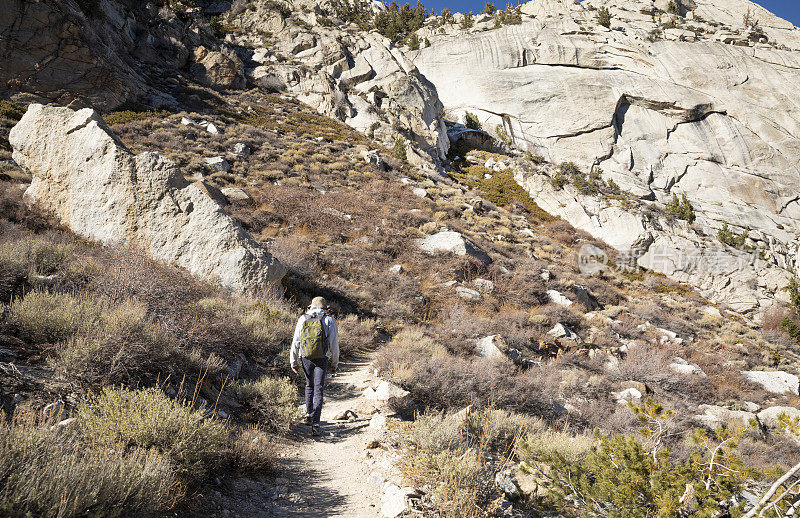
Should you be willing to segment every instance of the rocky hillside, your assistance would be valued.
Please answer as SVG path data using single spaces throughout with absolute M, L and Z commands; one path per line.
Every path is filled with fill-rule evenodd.
M 755 274 L 772 265 L 793 273 L 797 265 L 798 99 L 794 86 L 800 61 L 800 30 L 747 0 L 674 2 L 658 1 L 618 2 L 611 1 L 563 2 L 534 0 L 523 5 L 519 24 L 501 26 L 492 15 L 477 16 L 473 28 L 463 29 L 457 17 L 449 23 L 435 17 L 418 33 L 431 44 L 409 54 L 412 62 L 435 86 L 450 117 L 459 118 L 467 111 L 474 113 L 487 131 L 553 163 L 573 162 L 588 175 L 590 171 L 636 197 L 662 207 L 685 194 L 697 217 L 691 228 L 677 229 L 606 198 L 582 197 L 569 190 L 553 193 L 543 192 L 542 179 L 519 178 L 535 198 L 548 197 L 547 209 L 621 250 L 634 250 L 639 264 L 695 284 L 711 296 L 747 312 L 762 309 L 786 281 L 775 271 L 754 290 Z M 700 252 L 711 247 L 702 236 L 715 236 L 724 226 L 737 234 L 745 233 L 744 246 L 757 251 L 758 265 L 746 264 L 740 277 L 729 265 L 717 269 L 715 263 L 733 261 L 723 245 L 712 258 Z
M 789 259 L 793 201 L 780 210 L 766 203 L 791 190 L 791 110 L 737 116 L 744 105 L 793 94 L 778 73 L 789 65 L 794 29 L 752 7 L 747 34 L 762 31 L 764 38 L 717 41 L 714 35 L 743 35 L 738 6 L 644 5 L 541 2 L 482 16 L 428 17 L 368 2 L 121 2 L 21 2 L 2 30 L 6 83 L 0 109 L 0 397 L 7 418 L 0 426 L 0 508 L 19 515 L 164 514 L 278 516 L 306 510 L 312 494 L 325 494 L 328 511 L 371 515 L 397 516 L 415 510 L 429 516 L 578 516 L 590 507 L 596 515 L 738 516 L 752 508 L 781 470 L 798 463 L 800 295 Z M 287 342 L 295 314 L 316 294 L 327 296 L 340 323 L 344 358 L 370 354 L 337 388 L 336 424 L 309 451 L 324 456 L 343 444 L 342 471 L 371 491 L 340 491 L 328 480 L 319 492 L 301 482 L 314 470 L 309 456 L 292 454 L 312 440 L 296 426 L 296 384 L 287 378 Z M 713 63 L 764 69 L 736 86 L 703 88 L 688 57 L 714 51 Z M 764 501 L 783 512 L 798 501 L 794 485 Z M 723 194 L 685 187 L 702 172 Z M 370 415 L 368 451 L 359 459 L 358 433 Z M 46 67 L 92 79 L 91 83 L 36 72 Z M 50 60 L 39 56 L 51 41 L 59 48 Z M 482 62 L 486 73 L 452 63 Z M 512 104 L 513 94 L 540 90 Z M 470 111 L 467 127 L 452 122 Z M 31 477 L 6 476 L 25 468 Z M 128 39 L 114 28 L 132 27 Z

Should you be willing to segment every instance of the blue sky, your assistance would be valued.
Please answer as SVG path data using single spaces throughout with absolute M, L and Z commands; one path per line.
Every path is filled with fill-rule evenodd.
M 796 25 L 800 26 L 800 1 L 796 0 L 754 0 L 759 4 L 781 17 L 787 19 Z M 463 12 L 471 10 L 477 12 L 482 10 L 485 4 L 485 0 L 423 0 L 424 5 L 429 9 L 432 9 L 438 13 L 443 7 L 449 7 L 453 12 L 458 11 Z M 501 8 L 505 7 L 507 0 L 494 0 L 494 3 Z M 416 0 L 402 0 L 397 2 L 401 5 L 407 1 L 412 4 L 416 3 Z M 514 1 L 516 5 L 520 1 Z

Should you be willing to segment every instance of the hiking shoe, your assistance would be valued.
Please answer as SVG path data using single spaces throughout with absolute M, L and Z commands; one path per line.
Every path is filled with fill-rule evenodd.
M 304 424 L 310 426 L 313 424 L 313 416 L 309 415 L 306 415 L 304 419 Z
M 319 425 L 315 425 L 313 426 L 312 427 L 312 436 L 320 436 L 321 434 L 320 426 Z

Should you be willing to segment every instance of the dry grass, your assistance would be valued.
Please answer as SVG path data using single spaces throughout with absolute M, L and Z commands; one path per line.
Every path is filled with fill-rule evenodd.
M 7 516 L 45 516 L 74 517 L 92 515 L 112 516 L 153 515 L 170 509 L 180 492 L 170 458 L 154 450 L 137 447 L 120 450 L 93 443 L 84 443 L 71 430 L 56 426 L 51 422 L 31 412 L 20 412 L 10 419 L 4 419 L 0 425 L 0 511 Z

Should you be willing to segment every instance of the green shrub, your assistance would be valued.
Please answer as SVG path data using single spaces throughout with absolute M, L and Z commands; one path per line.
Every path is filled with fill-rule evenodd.
M 466 111 L 468 112 L 465 112 L 464 121 L 465 126 L 469 129 L 476 130 L 482 130 L 482 125 L 476 114 Z
M 13 419 L 0 421 L 0 514 L 7 516 L 71 517 L 152 515 L 169 510 L 176 496 L 177 485 L 170 460 L 156 451 L 133 448 L 123 452 L 90 443 L 84 444 L 68 430 L 52 426 L 52 422 L 42 422 L 29 414 L 17 414 Z
M 9 119 L 13 121 L 19 121 L 23 116 L 25 112 L 24 108 L 17 104 L 11 101 L 5 100 L 0 100 L 0 118 Z
M 275 378 L 265 377 L 254 383 L 235 383 L 230 387 L 240 400 L 245 402 L 250 411 L 251 417 L 261 425 L 274 432 L 283 433 L 288 432 L 291 426 L 299 417 L 297 406 L 297 390 L 290 378 Z
M 485 3 L 484 13 L 488 15 L 490 15 L 494 14 L 497 10 L 497 8 L 495 4 L 488 2 Z
M 680 500 L 688 485 L 693 486 L 698 504 L 692 516 L 715 516 L 722 505 L 740 491 L 744 481 L 755 475 L 754 471 L 746 468 L 736 453 L 738 436 L 751 428 L 731 430 L 721 429 L 711 436 L 701 430 L 696 430 L 692 438 L 693 449 L 687 458 L 675 460 L 669 448 L 663 448 L 662 443 L 666 428 L 661 424 L 670 414 L 649 398 L 640 406 L 629 404 L 642 427 L 643 443 L 632 437 L 598 435 L 599 444 L 592 447 L 588 454 L 577 462 L 556 451 L 527 457 L 525 466 L 533 466 L 532 471 L 550 482 L 549 501 L 565 516 L 583 516 L 587 513 L 620 518 L 626 517 L 679 516 L 681 505 Z
M 414 32 L 423 27 L 428 14 L 424 5 L 419 0 L 413 8 L 407 3 L 400 7 L 396 2 L 392 2 L 384 9 L 375 15 L 373 19 L 373 28 L 389 39 L 396 42 L 406 35 Z M 371 11 L 369 15 L 372 19 Z
M 665 209 L 668 214 L 678 219 L 684 220 L 690 223 L 694 222 L 696 218 L 694 210 L 686 195 L 687 194 L 682 194 L 680 201 L 674 192 L 672 199 L 666 206 Z
M 26 265 L 30 275 L 38 275 L 43 276 L 56 275 L 65 276 L 70 273 L 75 273 L 76 267 L 73 263 L 73 258 L 75 251 L 75 245 L 55 243 L 41 237 L 32 237 L 12 242 L 8 242 L 0 245 L 0 258 L 11 258 Z
M 23 299 L 14 301 L 9 309 L 7 319 L 18 327 L 21 337 L 32 344 L 50 344 L 65 340 L 82 330 L 88 329 L 96 325 L 100 316 L 103 307 L 101 303 L 95 300 L 62 293 L 53 293 L 44 291 L 34 290 L 26 295 Z
M 607 28 L 610 28 L 611 24 L 611 15 L 609 9 L 604 6 L 598 9 L 597 18 L 598 24 Z
M 460 27 L 463 31 L 474 27 L 474 18 L 471 11 L 464 14 L 462 19 L 460 23 Z
M 717 239 L 723 243 L 738 249 L 747 250 L 751 249 L 746 245 L 746 241 L 749 235 L 749 226 L 741 233 L 737 234 L 729 228 L 727 223 L 724 223 L 722 228 L 717 231 Z
M 408 37 L 407 42 L 408 48 L 412 51 L 419 50 L 420 46 L 420 40 L 417 34 L 413 33 Z
M 168 399 L 159 388 L 135 390 L 106 388 L 97 396 L 79 407 L 78 418 L 80 432 L 86 442 L 126 452 L 137 449 L 154 450 L 166 455 L 174 462 L 178 474 L 190 482 L 202 480 L 212 467 L 218 463 L 229 433 L 222 423 L 204 417 L 201 412 L 192 409 L 188 403 L 181 403 Z
M 516 6 L 509 6 L 503 11 L 499 11 L 496 16 L 497 16 L 496 20 L 502 25 L 517 25 L 522 23 L 522 17 L 520 4 Z
M 407 160 L 407 142 L 404 137 L 399 136 L 395 139 L 393 151 L 393 155 L 396 159 L 403 160 Z
M 472 165 L 466 169 L 466 173 L 454 173 L 453 177 L 472 188 L 479 189 L 487 200 L 500 206 L 506 207 L 516 204 L 522 207 L 530 217 L 543 222 L 552 221 L 557 219 L 539 207 L 526 191 L 515 180 L 511 174 L 503 172 L 493 172 L 489 178 L 484 177 L 491 171 L 480 165 Z

